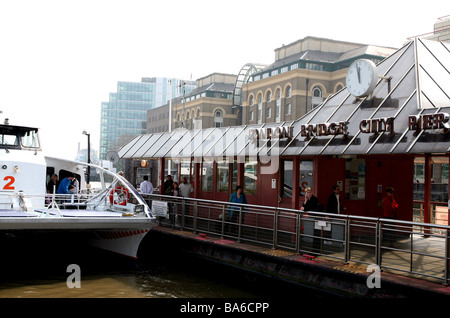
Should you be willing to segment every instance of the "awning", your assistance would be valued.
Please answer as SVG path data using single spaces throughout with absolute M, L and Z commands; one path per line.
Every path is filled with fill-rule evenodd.
M 289 122 L 215 128 L 190 131 L 175 131 L 171 133 L 146 134 L 137 136 L 119 150 L 119 157 L 124 158 L 144 159 L 159 158 L 211 158 L 219 160 L 224 157 L 234 158 L 277 156 L 346 155 L 371 154 L 440 153 L 450 153 L 450 45 L 441 42 L 417 39 L 410 42 L 377 65 L 379 80 L 371 97 L 357 98 L 349 94 L 346 88 L 329 97 L 320 105 L 295 122 Z

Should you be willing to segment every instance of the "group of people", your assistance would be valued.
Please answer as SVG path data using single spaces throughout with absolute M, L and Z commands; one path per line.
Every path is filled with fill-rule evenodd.
M 74 173 L 68 173 L 68 175 L 59 182 L 58 179 L 58 175 L 54 174 L 52 174 L 48 183 L 47 182 L 46 190 L 48 194 L 52 194 L 56 189 L 56 194 L 78 194 L 79 192 L 79 182 Z
M 394 197 L 394 190 L 391 186 L 386 189 L 386 195 L 383 199 L 382 204 L 383 214 L 383 218 L 397 219 L 397 214 L 399 206 Z M 331 193 L 328 198 L 325 212 L 339 214 L 347 209 L 341 204 L 340 195 L 341 190 L 339 185 L 334 185 Z M 314 196 L 310 187 L 305 189 L 305 199 L 300 210 L 303 211 L 323 211 L 323 206 L 319 202 L 316 196 Z
M 193 191 L 193 187 L 191 183 L 189 183 L 186 177 L 182 177 L 182 183 L 180 184 L 177 182 L 173 181 L 172 176 L 168 175 L 163 185 L 164 189 L 163 194 L 168 195 L 175 196 L 190 197 Z M 151 182 L 148 179 L 147 175 L 143 177 L 143 180 L 140 185 L 140 192 L 144 194 L 151 194 L 154 192 L 154 188 Z
M 326 206 L 326 211 L 324 212 L 330 213 L 339 214 L 347 209 L 341 204 L 340 195 L 340 186 L 334 185 L 332 189 L 332 192 L 328 198 Z M 323 205 L 319 203 L 319 201 L 317 197 L 313 195 L 312 191 L 313 190 L 309 187 L 305 189 L 305 199 L 300 210 L 303 211 L 324 211 Z
M 329 213 L 340 214 L 346 210 L 342 203 L 340 195 L 341 189 L 339 185 L 334 185 L 332 188 L 332 193 L 329 195 L 325 210 L 323 205 L 319 203 L 318 198 L 312 193 L 312 189 L 309 187 L 305 189 L 305 199 L 300 209 L 302 211 L 323 211 Z M 173 196 L 190 197 L 193 192 L 193 188 L 192 184 L 188 182 L 186 177 L 183 177 L 181 184 L 174 182 L 171 175 L 168 175 L 166 180 L 164 183 L 164 194 Z M 382 205 L 384 218 L 397 219 L 398 204 L 394 198 L 394 189 L 390 187 L 386 189 L 386 195 L 383 200 Z M 230 201 L 232 203 L 236 203 L 247 204 L 247 200 L 245 195 L 241 186 L 237 186 L 235 192 L 231 194 Z M 141 193 L 153 193 L 154 189 L 152 185 L 148 180 L 148 176 L 144 176 L 144 179 L 140 186 Z M 237 217 L 233 209 L 229 209 L 229 218 L 235 221 Z

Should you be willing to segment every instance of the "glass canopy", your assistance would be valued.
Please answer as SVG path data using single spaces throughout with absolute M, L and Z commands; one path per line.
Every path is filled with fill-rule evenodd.
M 270 156 L 352 155 L 363 154 L 424 153 L 450 153 L 450 45 L 441 42 L 415 39 L 381 62 L 377 66 L 378 82 L 371 96 L 361 98 L 350 95 L 346 88 L 330 96 L 320 105 L 294 122 L 274 123 L 230 127 L 212 128 L 190 131 L 175 131 L 171 133 L 148 134 L 137 136 L 119 150 L 119 157 L 124 158 L 210 158 L 221 161 L 225 158 L 238 158 Z M 250 64 L 243 74 L 242 81 L 251 68 Z

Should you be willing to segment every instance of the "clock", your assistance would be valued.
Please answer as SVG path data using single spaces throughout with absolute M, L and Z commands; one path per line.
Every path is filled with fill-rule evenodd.
M 349 93 L 356 97 L 369 96 L 373 91 L 376 85 L 378 78 L 376 65 L 370 60 L 366 59 L 358 59 L 352 63 L 348 70 L 346 78 L 346 83 L 347 89 Z

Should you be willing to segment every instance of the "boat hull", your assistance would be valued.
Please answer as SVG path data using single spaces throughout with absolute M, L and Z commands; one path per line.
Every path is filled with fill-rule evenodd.
M 31 217 L 2 217 L 0 220 L 0 231 L 6 233 L 10 233 L 17 236 L 23 236 L 30 239 L 41 234 L 51 235 L 63 239 L 73 238 L 79 242 L 83 243 L 131 258 L 136 259 L 140 243 L 147 233 L 150 231 L 153 224 L 151 220 L 144 218 L 130 218 L 125 221 L 122 217 L 114 218 L 88 217 L 47 217 L 43 218 Z

